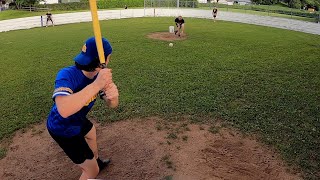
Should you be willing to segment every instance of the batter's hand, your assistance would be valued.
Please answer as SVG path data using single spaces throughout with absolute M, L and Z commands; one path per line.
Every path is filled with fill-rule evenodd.
M 112 101 L 113 100 L 118 99 L 119 95 L 119 93 L 116 85 L 112 82 L 113 83 L 108 84 L 104 89 L 105 94 L 108 100 Z
M 113 83 L 112 80 L 112 70 L 107 68 L 105 68 L 100 70 L 98 75 L 95 81 L 93 82 L 100 88 L 98 89 L 103 89 L 103 88 L 108 86 L 109 84 Z

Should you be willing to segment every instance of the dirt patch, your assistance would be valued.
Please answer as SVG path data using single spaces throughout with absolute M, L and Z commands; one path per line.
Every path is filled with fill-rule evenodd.
M 183 40 L 187 39 L 187 35 L 186 34 L 182 34 L 179 38 L 179 36 L 174 34 L 175 33 L 163 32 L 156 32 L 154 33 L 148 34 L 147 37 L 153 39 L 161 40 L 166 41 L 172 41 Z
M 283 163 L 276 154 L 267 149 L 255 140 L 251 138 L 245 137 L 238 132 L 224 128 L 219 128 L 219 130 L 209 132 L 210 126 L 202 125 L 189 124 L 185 122 L 175 123 L 169 123 L 157 118 L 150 118 L 142 120 L 136 119 L 126 121 L 122 121 L 102 126 L 96 123 L 98 135 L 98 144 L 101 157 L 112 157 L 112 164 L 105 170 L 101 172 L 98 178 L 114 180 L 129 179 L 134 180 L 139 179 L 158 180 L 162 179 L 189 180 L 243 179 L 247 180 L 254 179 L 300 179 L 300 176 L 289 173 Z M 8 153 L 6 157 L 0 161 L 0 179 L 4 180 L 19 179 L 67 179 L 65 180 L 77 179 L 80 175 L 80 170 L 65 156 L 63 152 L 51 138 L 45 128 L 44 124 L 36 126 L 24 133 L 18 132 L 13 139 L 13 143 L 9 147 Z

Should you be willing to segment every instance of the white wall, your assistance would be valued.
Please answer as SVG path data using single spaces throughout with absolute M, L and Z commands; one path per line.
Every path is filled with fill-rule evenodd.
M 45 1 L 41 1 L 40 4 L 53 4 L 58 3 L 58 0 L 43 0 Z

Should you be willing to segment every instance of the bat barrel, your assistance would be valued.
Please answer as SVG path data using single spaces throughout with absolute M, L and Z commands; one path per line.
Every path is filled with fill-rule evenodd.
M 100 25 L 98 17 L 97 9 L 97 5 L 96 0 L 89 0 L 90 8 L 92 17 L 93 27 L 94 34 L 97 48 L 98 53 L 100 62 L 102 65 L 103 63 L 105 67 L 106 66 L 105 61 L 104 51 L 103 48 L 101 32 Z

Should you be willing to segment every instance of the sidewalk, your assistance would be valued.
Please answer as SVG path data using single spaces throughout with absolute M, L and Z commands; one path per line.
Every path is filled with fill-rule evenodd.
M 226 12 L 220 11 L 217 20 L 221 20 L 235 22 L 273 27 L 290 30 L 303 32 L 307 33 L 320 35 L 320 24 L 315 23 L 283 18 L 267 16 L 262 16 L 247 14 L 240 13 Z M 138 9 L 116 10 L 104 10 L 98 12 L 100 20 L 115 19 L 127 18 L 148 17 L 155 17 L 176 16 L 181 15 L 185 17 L 206 18 L 212 18 L 211 10 L 183 9 L 161 9 Z M 30 17 L 6 20 L 0 21 L 0 32 L 23 29 L 28 29 L 37 27 L 41 27 L 40 16 L 33 16 L 35 17 Z M 59 25 L 73 23 L 87 22 L 91 21 L 91 16 L 90 12 L 75 12 L 77 13 L 54 14 L 53 19 L 56 25 Z M 45 24 L 46 17 L 44 17 L 44 26 Z

